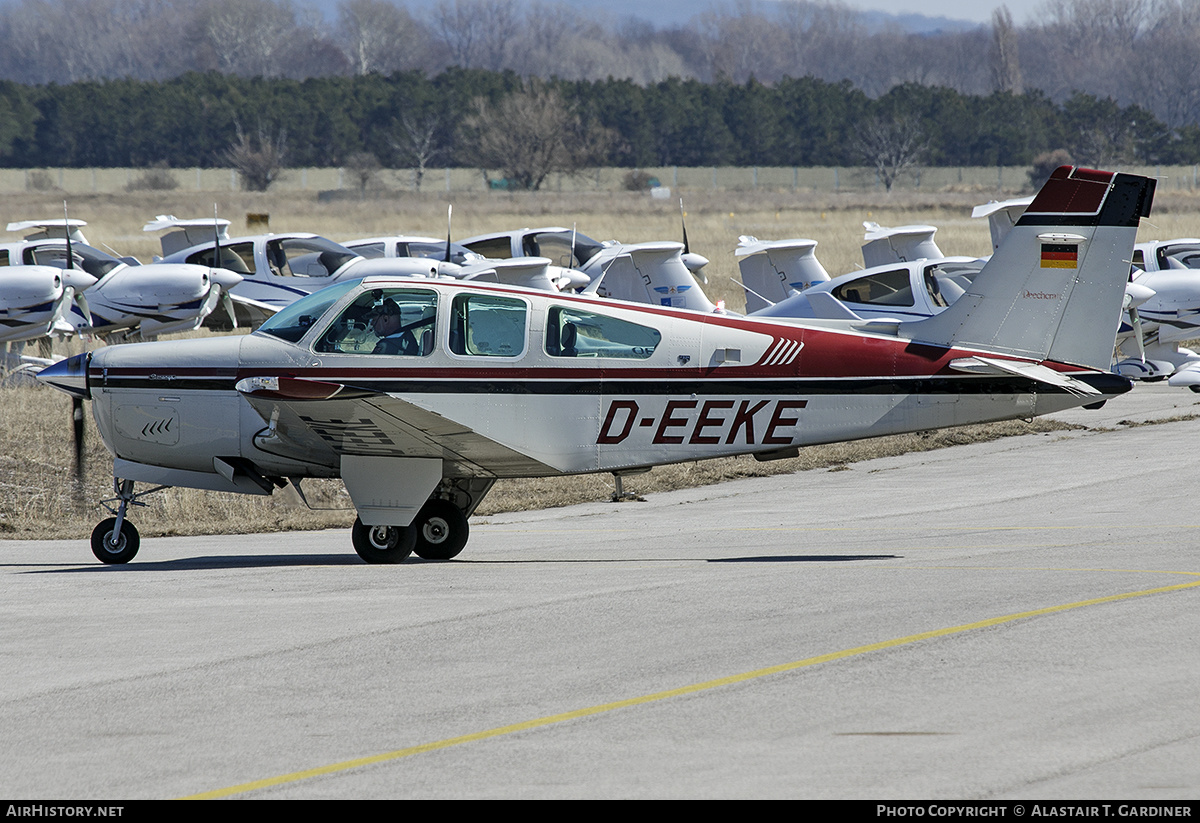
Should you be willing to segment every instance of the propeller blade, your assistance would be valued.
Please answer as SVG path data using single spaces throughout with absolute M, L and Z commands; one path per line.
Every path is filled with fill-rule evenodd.
M 683 201 L 681 197 L 679 201 L 684 249 L 682 253 L 686 254 L 690 252 L 690 248 L 686 228 L 685 214 Z
M 214 245 L 213 268 L 221 268 L 221 254 L 220 231 L 218 220 L 218 215 L 217 204 L 214 202 Z
M 1139 313 L 1135 307 L 1131 307 L 1129 310 L 1136 342 L 1138 347 L 1141 361 L 1144 365 L 1146 361 L 1145 345 L 1143 337 L 1142 325 Z
M 225 291 L 222 297 L 222 303 L 231 321 L 233 330 L 238 328 L 236 313 L 233 301 L 231 295 L 228 291 Z
M 84 293 L 80 291 L 75 291 L 73 299 L 76 306 L 83 315 L 89 328 L 94 325 L 94 321 L 90 311 L 90 307 Z
M 67 202 L 63 200 L 65 238 L 66 242 L 66 269 L 75 269 L 73 258 L 71 231 L 67 208 Z
M 452 214 L 452 204 L 449 203 L 447 213 L 447 232 L 446 249 L 444 262 L 448 263 L 452 262 L 451 257 L 451 236 Z
M 74 459 L 74 472 L 76 481 L 81 482 L 83 478 L 84 460 L 84 422 L 83 399 L 79 397 L 72 397 L 73 433 Z

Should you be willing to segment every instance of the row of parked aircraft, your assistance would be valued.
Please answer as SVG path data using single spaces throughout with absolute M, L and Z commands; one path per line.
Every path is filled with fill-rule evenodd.
M 155 217 L 143 230 L 162 233 L 163 254 L 150 264 L 112 255 L 88 244 L 82 232 L 85 221 L 69 219 L 9 223 L 8 231 L 29 233 L 20 241 L 0 244 L 0 264 L 9 266 L 0 279 L 0 343 L 19 344 L 53 335 L 92 334 L 118 342 L 135 334 L 142 339 L 198 328 L 202 324 L 255 327 L 297 299 L 332 284 L 378 274 L 475 280 L 553 291 L 584 291 L 607 275 L 601 295 L 706 310 L 714 310 L 691 274 L 708 262 L 677 243 L 602 244 L 568 229 L 547 229 L 471 238 L 458 244 L 426 237 L 375 237 L 339 244 L 314 234 L 296 233 L 230 238 L 228 220 Z
M 835 279 L 823 273 L 809 241 L 776 244 L 745 240 L 739 252 L 748 293 L 762 302 L 742 316 L 712 306 L 695 275 L 702 263 L 683 244 L 601 244 L 567 229 L 529 230 L 441 243 L 442 259 L 422 258 L 425 271 L 372 273 L 405 258 L 385 239 L 372 240 L 374 260 L 314 239 L 201 237 L 215 222 L 173 221 L 162 262 L 204 268 L 242 264 L 240 288 L 257 307 L 278 308 L 253 334 L 103 347 L 44 368 L 38 379 L 90 405 L 99 430 L 114 459 L 114 498 L 104 502 L 114 516 L 96 525 L 91 549 L 103 563 L 129 562 L 141 543 L 126 510 L 159 487 L 178 486 L 263 495 L 311 477 L 341 477 L 358 514 L 351 538 L 358 555 L 372 563 L 454 558 L 468 541 L 468 519 L 497 479 L 603 472 L 619 477 L 669 463 L 742 454 L 766 460 L 795 455 L 800 446 L 1095 407 L 1130 389 L 1131 381 L 1110 368 L 1121 314 L 1146 294 L 1128 288 L 1138 224 L 1151 210 L 1155 180 L 1134 175 L 1061 167 L 969 275 L 938 252 Z M 538 288 L 508 280 L 532 259 L 546 273 Z M 466 256 L 486 253 L 513 262 L 514 269 Z M 909 255 L 892 231 L 889 255 Z M 248 282 L 278 289 L 246 293 Z M 794 272 L 784 258 L 807 261 Z
M 8 231 L 32 231 L 21 241 L 0 244 L 0 264 L 12 266 L 0 280 L 0 343 L 18 344 L 52 335 L 91 334 L 118 341 L 136 333 L 142 340 L 201 326 L 256 327 L 294 300 L 334 283 L 380 274 L 495 282 L 543 290 L 591 293 L 610 298 L 709 312 L 718 310 L 700 285 L 707 259 L 690 251 L 685 242 L 624 243 L 594 240 L 570 228 L 550 227 L 474 236 L 458 242 L 415 236 L 372 237 L 340 244 L 314 234 L 272 234 L 230 239 L 228 220 L 156 217 L 143 230 L 162 233 L 163 255 L 147 266 L 88 246 L 80 219 L 10 222 Z M 815 256 L 815 239 L 765 241 L 743 236 L 736 251 L 749 316 L 842 319 L 885 324 L 932 316 L 956 300 L 988 258 L 945 256 L 934 239 L 937 227 L 920 225 L 889 228 L 865 222 L 864 269 L 832 278 Z M 1162 380 L 1200 392 L 1200 355 L 1178 344 L 1200 333 L 1200 238 L 1138 244 L 1132 256 L 1126 308 L 1114 355 L 1114 371 L 1136 379 Z M 1028 197 L 978 206 L 972 216 L 988 218 L 994 249 L 1034 198 Z M 49 361 L 26 357 L 36 370 Z

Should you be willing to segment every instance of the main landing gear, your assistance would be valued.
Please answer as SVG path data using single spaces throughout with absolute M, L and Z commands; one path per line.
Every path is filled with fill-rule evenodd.
M 358 555 L 368 563 L 400 563 L 413 553 L 425 560 L 448 560 L 458 555 L 464 547 L 469 536 L 469 523 L 464 513 L 451 502 L 439 499 L 428 500 L 408 527 L 388 526 L 367 526 L 357 517 L 352 530 L 352 542 Z

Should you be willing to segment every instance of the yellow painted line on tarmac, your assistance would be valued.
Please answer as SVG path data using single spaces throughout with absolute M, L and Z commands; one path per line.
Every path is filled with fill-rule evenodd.
M 418 754 L 489 739 L 618 710 L 652 703 L 746 682 L 760 678 L 923 641 L 995 626 L 1027 618 L 1059 613 L 1081 608 L 1200 587 L 1200 579 L 1192 582 L 1113 595 L 1006 615 L 975 622 L 911 635 L 825 654 L 668 690 L 529 720 L 487 730 L 285 774 L 189 796 L 179 799 L 217 799 L 396 760 Z M 1200 573 L 1174 572 L 1196 576 Z

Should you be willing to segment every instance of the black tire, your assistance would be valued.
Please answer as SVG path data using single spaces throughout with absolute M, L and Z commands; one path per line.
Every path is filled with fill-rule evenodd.
M 449 560 L 458 555 L 465 546 L 469 536 L 469 526 L 467 518 L 458 508 L 448 501 L 435 499 L 427 502 L 414 521 L 413 525 L 416 536 L 414 551 L 419 557 L 429 560 Z
M 97 559 L 106 564 L 125 564 L 134 558 L 140 548 L 140 536 L 135 526 L 127 520 L 123 520 L 119 536 L 114 544 L 112 540 L 117 519 L 113 517 L 100 522 L 93 531 L 91 537 L 91 548 Z
M 356 552 L 365 562 L 373 564 L 393 564 L 403 562 L 412 552 L 416 537 L 415 527 L 377 526 L 366 526 L 356 517 L 352 530 L 352 541 Z

